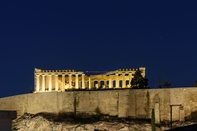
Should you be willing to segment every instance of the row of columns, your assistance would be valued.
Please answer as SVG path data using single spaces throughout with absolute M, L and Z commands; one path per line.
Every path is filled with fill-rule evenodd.
M 123 81 L 121 80 L 115 81 L 114 81 L 111 79 L 110 79 L 106 81 L 102 80 L 94 80 L 91 85 L 93 87 L 99 87 L 103 85 L 108 85 L 108 88 L 125 88 L 129 85 L 131 84 L 129 82 L 131 81 L 127 80 Z M 103 81 L 105 83 L 103 84 L 102 84 L 99 82 Z M 120 81 L 121 81 L 122 81 L 122 83 L 120 86 Z M 96 82 L 97 82 L 99 83 L 95 83 Z
M 122 74 L 122 86 L 123 88 L 126 87 L 126 82 L 125 75 L 127 74 Z M 116 74 L 116 86 L 117 88 L 120 87 L 119 82 L 119 78 L 118 80 L 119 74 Z M 130 82 L 132 78 L 132 74 L 130 73 L 129 73 L 129 80 Z
M 92 84 L 90 84 L 94 87 L 98 87 L 97 88 L 101 85 L 100 84 L 99 85 L 100 81 L 104 81 L 105 84 L 103 85 L 107 85 L 107 84 L 106 84 L 108 80 L 108 88 L 109 87 L 110 88 L 114 88 L 113 86 L 114 84 L 113 83 L 114 79 L 113 81 L 110 77 L 107 81 L 101 80 L 94 80 Z M 126 81 L 129 81 L 130 82 L 132 78 L 132 74 L 130 73 L 127 75 L 129 75 L 129 79 L 125 79 L 125 76 L 126 74 L 121 74 L 122 77 L 121 82 L 122 80 L 122 88 L 124 88 L 128 85 L 126 85 Z M 115 76 L 115 88 L 120 88 L 120 81 L 119 76 L 120 74 L 116 73 Z M 98 86 L 94 85 L 94 81 L 98 81 Z
M 82 89 L 85 89 L 85 81 L 84 78 L 85 74 L 78 74 L 77 73 L 75 74 L 60 74 L 61 76 L 62 86 L 63 87 L 59 90 L 58 84 L 59 86 L 58 79 L 58 74 L 36 74 L 36 78 L 35 89 L 36 92 L 42 91 L 42 92 L 46 91 L 46 82 L 48 85 L 48 91 L 52 91 L 52 78 L 54 78 L 55 86 L 55 91 L 63 91 L 66 89 L 71 89 L 72 87 L 72 76 L 75 75 L 75 89 L 79 89 L 79 76 L 80 75 L 82 76 L 81 82 L 82 84 L 80 86 Z M 93 87 L 99 87 L 99 83 L 98 85 L 94 85 L 94 81 L 96 81 L 100 82 L 102 80 L 91 80 L 91 77 L 89 77 L 87 81 L 86 82 L 87 82 L 86 86 L 90 89 Z M 118 73 L 116 73 L 115 76 L 115 88 L 120 88 L 120 78 Z M 121 74 L 122 78 L 122 88 L 125 88 L 127 86 L 126 83 L 126 82 L 128 79 L 125 79 L 125 75 L 127 74 Z M 110 77 L 107 81 L 103 81 L 106 83 L 108 81 L 108 85 L 109 88 L 113 88 L 113 81 Z M 65 86 L 65 76 L 68 75 L 69 77 L 69 84 L 67 88 Z M 129 82 L 130 80 L 131 82 L 132 74 L 129 74 Z M 46 75 L 48 78 L 48 84 L 46 81 Z M 41 78 L 41 83 L 40 80 L 40 76 Z M 55 77 L 52 77 L 53 76 Z
M 48 75 L 42 74 L 36 74 L 35 91 L 37 92 L 42 91 L 46 91 L 46 75 L 49 79 L 48 84 L 48 91 L 52 91 L 52 76 L 54 76 L 55 86 L 55 91 L 59 91 L 59 87 L 57 86 L 59 85 L 58 80 L 58 74 L 53 75 L 51 74 L 46 74 Z M 68 75 L 69 77 L 69 88 L 72 88 L 72 75 L 75 75 L 75 89 L 79 89 L 79 84 L 78 86 L 79 81 L 78 79 L 79 75 L 82 75 L 82 89 L 86 88 L 85 87 L 84 81 L 85 82 L 84 78 L 84 74 L 61 74 L 62 78 L 62 89 L 60 91 L 63 91 L 65 88 L 65 75 Z M 41 83 L 40 80 L 40 76 L 41 78 Z

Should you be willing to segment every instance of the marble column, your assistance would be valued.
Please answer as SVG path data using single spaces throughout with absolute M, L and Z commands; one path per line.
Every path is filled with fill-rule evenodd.
M 36 75 L 36 84 L 35 91 L 38 92 L 40 91 L 40 75 Z
M 72 74 L 69 74 L 69 89 L 72 89 Z
M 75 89 L 76 89 L 80 88 L 78 86 L 78 74 L 75 74 Z
M 89 77 L 88 83 L 89 81 L 88 85 L 89 83 L 88 88 L 91 89 L 91 78 Z
M 84 75 L 86 74 L 82 74 L 82 89 L 86 89 L 85 88 Z
M 95 88 L 94 83 L 95 82 L 91 80 L 91 88 Z
M 100 81 L 98 79 L 97 84 L 97 88 L 100 88 Z
M 116 88 L 120 88 L 119 83 L 119 77 L 117 73 L 116 75 Z
M 55 75 L 55 91 L 58 91 L 58 75 Z
M 86 87 L 89 88 L 88 85 L 89 87 L 89 81 L 88 80 L 84 82 L 85 84 L 85 89 Z
M 79 89 L 82 89 L 82 81 L 77 81 L 80 83 L 78 85 Z
M 129 73 L 129 87 L 131 87 L 131 83 L 132 75 L 133 74 Z
M 109 88 L 112 88 L 112 80 L 113 79 L 109 78 Z
M 52 75 L 49 75 L 49 91 L 52 91 Z
M 62 74 L 62 91 L 66 90 L 65 89 L 65 74 Z
M 94 81 L 94 86 L 97 90 L 99 88 L 98 84 L 98 80 L 97 82 L 95 81 Z
M 42 75 L 42 91 L 45 91 L 45 75 Z
M 104 88 L 108 87 L 107 86 L 107 82 L 108 81 L 104 80 Z
M 125 88 L 126 86 L 125 78 L 125 74 L 122 74 L 122 88 Z

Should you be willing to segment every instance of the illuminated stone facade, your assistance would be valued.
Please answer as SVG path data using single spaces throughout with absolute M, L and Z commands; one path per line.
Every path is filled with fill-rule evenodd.
M 145 67 L 139 67 L 141 68 L 132 69 L 120 69 L 112 71 L 107 72 L 102 74 L 92 75 L 87 75 L 83 72 L 82 71 L 68 70 L 44 70 L 35 68 L 35 73 L 34 71 L 35 79 L 35 87 L 34 92 L 44 92 L 59 91 L 61 92 L 66 90 L 77 89 L 96 89 L 100 88 L 104 89 L 113 88 L 131 88 L 130 82 L 133 78 L 133 74 L 139 69 L 142 71 L 142 76 L 145 77 Z

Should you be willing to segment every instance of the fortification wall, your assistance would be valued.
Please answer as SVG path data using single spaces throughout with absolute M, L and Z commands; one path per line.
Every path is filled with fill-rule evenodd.
M 182 104 L 182 106 L 172 106 L 173 114 L 172 116 L 173 120 L 183 120 L 186 118 L 188 119 L 197 118 L 197 98 L 196 96 L 197 92 L 197 88 L 173 88 L 169 89 L 145 89 L 129 90 L 113 90 L 91 91 L 84 91 L 62 92 L 56 92 L 34 93 L 14 96 L 2 98 L 0 98 L 0 110 L 16 110 L 19 116 L 25 113 L 34 113 L 32 114 L 43 112 L 56 113 L 71 112 L 88 113 L 90 114 L 95 113 L 95 109 L 99 108 L 102 113 L 120 117 L 145 118 L 151 118 L 151 111 L 154 107 L 155 111 L 157 121 L 161 121 L 170 120 L 170 104 Z

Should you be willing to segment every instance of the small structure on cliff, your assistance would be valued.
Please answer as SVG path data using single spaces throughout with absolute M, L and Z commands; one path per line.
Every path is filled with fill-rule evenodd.
M 142 76 L 145 77 L 145 67 L 139 67 L 141 68 L 124 69 L 120 69 L 103 73 L 104 74 L 88 75 L 81 71 L 69 70 L 44 70 L 36 68 L 35 69 L 34 73 L 35 77 L 35 85 L 34 92 L 44 92 L 59 91 L 63 91 L 73 89 L 89 89 L 108 88 L 112 88 L 110 89 L 117 88 L 131 88 L 130 81 L 132 80 L 133 76 L 133 75 L 138 69 L 142 71 Z
M 11 131 L 12 129 L 12 121 L 14 118 L 15 120 L 17 116 L 17 112 L 15 111 L 4 110 L 0 110 L 0 131 Z

